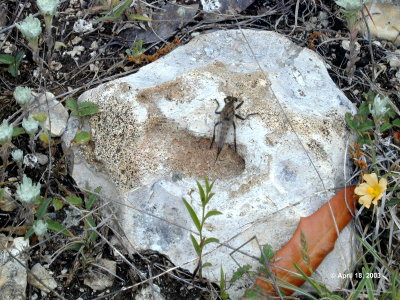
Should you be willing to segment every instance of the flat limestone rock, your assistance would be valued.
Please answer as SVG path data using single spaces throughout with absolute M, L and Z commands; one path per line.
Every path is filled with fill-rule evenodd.
M 166 56 L 142 68 L 136 74 L 102 85 L 81 95 L 78 101 L 91 101 L 100 105 L 101 113 L 91 117 L 86 125 L 93 137 L 93 146 L 73 147 L 74 155 L 73 176 L 79 186 L 85 188 L 87 184 L 93 188 L 100 186 L 105 199 L 118 203 L 120 223 L 128 239 L 125 246 L 132 250 L 152 249 L 167 255 L 177 265 L 193 271 L 197 262 L 189 234 L 196 229 L 182 201 L 182 196 L 192 205 L 197 213 L 202 213 L 195 181 L 207 176 L 214 184 L 215 195 L 207 208 L 220 210 L 224 215 L 211 217 L 205 224 L 205 236 L 218 238 L 222 244 L 210 244 L 206 246 L 203 261 L 212 263 L 212 267 L 204 269 L 203 275 L 212 280 L 218 280 L 221 264 L 229 280 L 237 266 L 233 258 L 242 265 L 249 264 L 256 268 L 259 262 L 252 257 L 260 257 L 259 244 L 271 244 L 276 251 L 287 242 L 296 228 L 300 219 L 313 213 L 334 194 L 334 189 L 344 187 L 345 151 L 349 136 L 344 119 L 345 112 L 355 112 L 355 108 L 331 80 L 322 60 L 314 52 L 296 45 L 284 37 L 274 32 L 247 30 L 215 31 L 198 36 L 186 45 L 179 47 Z M 243 116 L 252 113 L 258 113 L 244 121 L 236 120 L 236 153 L 233 144 L 233 129 L 229 132 L 225 146 L 216 162 L 216 147 L 209 149 L 215 123 L 219 116 L 214 113 L 218 103 L 222 109 L 226 95 L 236 97 L 244 103 L 237 112 Z M 352 243 L 350 229 L 344 229 L 334 249 L 317 270 L 316 276 L 332 288 L 340 288 L 341 276 L 350 265 Z M 233 300 L 241 296 L 248 282 L 244 279 L 228 290 Z M 64 140 L 67 146 L 77 127 L 76 120 L 70 119 Z M 231 256 L 231 252 L 247 242 L 245 246 Z
M 27 272 L 26 270 L 28 258 L 25 251 L 29 246 L 29 242 L 22 237 L 14 238 L 16 239 L 9 238 L 2 234 L 0 234 L 0 300 L 6 300 L 10 299 L 21 300 L 26 300 Z

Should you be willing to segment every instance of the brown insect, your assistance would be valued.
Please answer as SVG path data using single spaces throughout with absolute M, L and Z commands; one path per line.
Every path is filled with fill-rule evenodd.
M 235 113 L 235 111 L 239 109 L 243 104 L 243 101 L 239 102 L 239 101 L 236 97 L 228 96 L 224 99 L 225 104 L 222 110 L 218 112 L 219 106 L 219 102 L 215 99 L 213 100 L 217 103 L 217 107 L 215 113 L 220 115 L 219 121 L 215 123 L 214 128 L 213 135 L 210 147 L 211 150 L 213 144 L 215 140 L 215 136 L 216 126 L 220 125 L 218 133 L 217 144 L 217 153 L 216 162 L 219 155 L 222 150 L 224 144 L 231 126 L 233 124 L 234 134 L 234 142 L 235 152 L 237 151 L 236 140 L 236 126 L 234 118 L 238 118 L 242 120 L 246 120 L 249 116 L 258 114 L 254 113 L 248 114 L 245 118 Z M 236 105 L 237 101 L 239 103 Z

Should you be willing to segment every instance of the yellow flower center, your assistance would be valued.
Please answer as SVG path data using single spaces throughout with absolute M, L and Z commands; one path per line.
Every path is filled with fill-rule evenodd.
M 375 199 L 376 198 L 380 196 L 382 194 L 383 190 L 379 185 L 373 185 L 375 186 L 370 186 L 367 190 L 367 192 L 371 197 Z

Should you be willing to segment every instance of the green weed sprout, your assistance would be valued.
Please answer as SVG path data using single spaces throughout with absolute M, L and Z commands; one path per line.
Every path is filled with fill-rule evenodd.
M 23 20 L 20 24 L 16 24 L 16 26 L 20 31 L 24 37 L 28 40 L 29 47 L 31 48 L 33 56 L 34 61 L 38 63 L 39 63 L 39 53 L 38 40 L 40 35 L 42 31 L 40 21 L 38 18 L 34 18 L 31 14 L 28 17 Z
M 345 120 L 348 127 L 353 131 L 358 134 L 358 138 L 357 143 L 371 145 L 374 136 L 379 136 L 386 131 L 391 129 L 394 127 L 400 128 L 400 119 L 390 104 L 390 98 L 370 92 L 364 95 L 365 100 L 360 105 L 356 114 L 352 116 L 350 113 L 346 113 Z
M 19 71 L 18 69 L 21 62 L 25 56 L 25 52 L 21 51 L 14 57 L 13 55 L 7 54 L 0 54 L 0 64 L 7 64 L 8 66 L 8 71 L 13 77 L 17 77 L 18 74 L 19 76 Z
M 212 243 L 219 242 L 218 238 L 209 237 L 211 238 L 206 238 L 203 234 L 203 229 L 205 221 L 212 216 L 223 214 L 216 210 L 211 210 L 206 213 L 206 207 L 210 200 L 215 194 L 211 192 L 214 182 L 210 185 L 207 178 L 205 178 L 205 191 L 200 182 L 196 181 L 199 191 L 201 201 L 202 209 L 201 218 L 198 217 L 192 207 L 184 197 L 182 199 L 199 234 L 199 240 L 197 241 L 195 237 L 191 233 L 191 240 L 194 248 L 198 257 L 198 264 L 193 274 L 194 277 L 198 271 L 200 279 L 202 279 L 202 268 L 207 267 L 212 265 L 209 263 L 202 263 L 202 255 L 205 245 Z
M 78 118 L 80 126 L 82 122 L 83 117 L 90 116 L 98 113 L 99 111 L 99 106 L 96 104 L 92 102 L 82 102 L 78 103 L 74 98 L 71 97 L 66 99 L 66 108 L 71 111 L 71 116 L 74 116 Z M 74 139 L 74 143 L 75 142 L 79 144 L 83 144 L 88 143 L 91 139 L 90 133 L 86 131 L 83 131 L 79 130 Z

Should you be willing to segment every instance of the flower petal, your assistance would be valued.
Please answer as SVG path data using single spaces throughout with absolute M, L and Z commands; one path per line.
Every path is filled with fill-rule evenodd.
M 355 194 L 362 196 L 368 194 L 367 191 L 370 186 L 366 183 L 363 183 L 361 184 L 355 188 Z
M 372 201 L 372 197 L 369 195 L 365 195 L 359 198 L 359 202 L 360 204 L 366 206 L 364 207 L 369 208 L 371 204 Z
M 379 185 L 382 189 L 382 191 L 385 191 L 387 188 L 387 180 L 385 178 L 381 178 L 379 181 Z
M 378 179 L 376 173 L 371 173 L 373 174 L 365 174 L 363 175 L 363 179 L 365 180 L 367 184 L 371 186 L 378 185 Z

